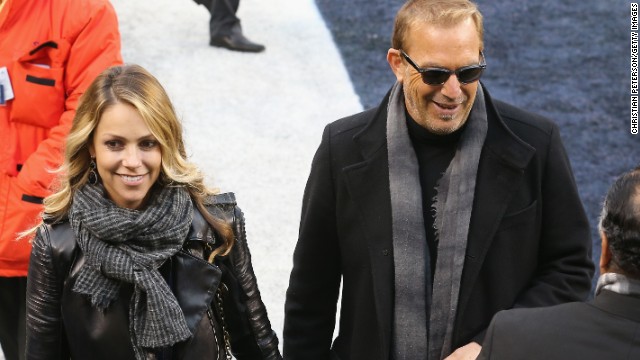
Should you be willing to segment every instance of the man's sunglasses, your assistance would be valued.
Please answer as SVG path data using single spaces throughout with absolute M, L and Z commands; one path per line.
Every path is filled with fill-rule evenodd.
M 481 64 L 462 67 L 455 70 L 451 70 L 443 68 L 434 67 L 422 68 L 418 67 L 414 61 L 402 50 L 400 50 L 402 55 L 413 68 L 421 74 L 424 83 L 430 85 L 441 85 L 445 83 L 453 73 L 455 74 L 459 82 L 463 84 L 468 84 L 476 81 L 480 79 L 486 66 L 485 58 L 482 50 L 480 53 L 481 58 L 480 63 Z

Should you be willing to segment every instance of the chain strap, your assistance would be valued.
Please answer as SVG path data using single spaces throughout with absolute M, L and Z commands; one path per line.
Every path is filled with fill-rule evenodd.
M 216 345 L 216 349 L 219 350 L 220 348 L 219 343 L 218 345 L 218 340 L 216 332 L 216 329 L 213 318 L 213 314 L 211 313 L 211 309 L 209 305 L 207 308 L 207 313 L 214 336 L 214 340 Z M 217 351 L 218 352 L 217 356 L 217 360 L 221 359 L 220 358 L 220 353 L 221 352 Z
M 221 282 L 216 290 L 215 299 L 216 308 L 220 319 L 223 335 L 225 358 L 227 360 L 232 360 L 231 352 L 230 339 L 229 333 L 228 333 L 225 320 L 222 293 L 222 287 L 226 288 L 225 284 Z M 207 308 L 207 313 L 209 317 L 214 334 L 215 341 L 217 350 L 220 348 L 216 334 L 214 322 L 210 307 Z M 209 250 L 210 254 L 214 251 L 212 244 L 207 241 L 204 246 Z M 210 255 L 209 254 L 208 262 L 214 265 L 214 258 Z M 217 243 L 215 232 L 212 232 L 213 244 Z
M 224 286 L 224 284 L 220 284 L 220 285 L 216 291 L 216 300 L 220 314 L 220 317 L 222 326 L 224 342 L 226 356 L 226 360 L 232 360 L 230 342 L 230 338 L 229 334 L 227 330 L 224 314 L 223 302 L 221 293 L 221 286 Z
M 225 284 L 221 284 L 216 291 L 215 302 L 220 317 L 224 343 L 224 351 L 226 360 L 232 360 L 231 352 L 230 339 L 229 333 L 228 333 L 225 320 L 221 288 Z M 211 312 L 211 307 L 207 307 L 207 312 L 214 335 L 216 346 L 217 349 L 221 349 L 218 342 L 218 338 L 216 334 L 216 327 L 215 327 L 213 314 Z M 218 360 L 220 355 L 218 354 Z

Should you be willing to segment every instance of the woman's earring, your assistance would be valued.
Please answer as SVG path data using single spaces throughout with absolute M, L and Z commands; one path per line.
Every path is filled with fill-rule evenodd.
M 96 167 L 97 167 L 95 160 L 95 158 L 91 158 L 91 160 L 89 166 L 90 170 L 89 171 L 88 180 L 89 184 L 93 185 L 97 184 L 98 180 L 98 175 L 96 171 Z

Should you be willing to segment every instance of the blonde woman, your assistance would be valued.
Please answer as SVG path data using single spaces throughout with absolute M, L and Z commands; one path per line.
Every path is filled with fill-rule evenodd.
M 166 92 L 157 80 L 139 65 L 126 65 L 108 69 L 98 76 L 83 96 L 67 141 L 64 164 L 60 170 L 58 191 L 46 199 L 42 225 L 36 231 L 27 284 L 27 359 L 231 359 L 231 352 L 238 359 L 281 359 L 276 336 L 272 330 L 258 290 L 244 231 L 244 220 L 232 194 L 216 195 L 204 185 L 202 173 L 187 160 L 181 126 Z

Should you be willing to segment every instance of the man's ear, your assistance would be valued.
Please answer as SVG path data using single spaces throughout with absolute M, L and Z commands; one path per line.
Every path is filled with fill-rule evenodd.
M 402 82 L 404 76 L 405 68 L 405 64 L 403 64 L 402 57 L 399 50 L 390 48 L 387 54 L 387 60 L 392 70 L 395 75 L 398 82 Z
M 605 234 L 600 230 L 601 243 L 601 247 L 600 266 L 600 273 L 602 274 L 608 272 L 612 256 L 610 249 L 609 250 L 608 240 Z

